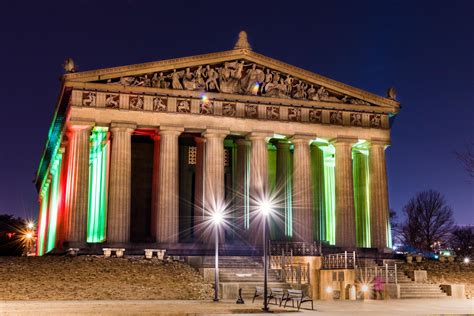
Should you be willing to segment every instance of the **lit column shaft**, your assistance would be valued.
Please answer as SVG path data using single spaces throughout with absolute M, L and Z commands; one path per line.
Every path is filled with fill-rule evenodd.
M 370 247 L 371 244 L 370 239 L 370 223 L 369 200 L 369 177 L 368 158 L 366 154 L 357 149 L 353 149 L 353 170 L 354 192 L 354 196 L 356 227 L 356 241 L 358 247 Z
M 108 127 L 95 127 L 92 132 L 90 143 L 89 182 L 89 203 L 88 214 L 87 237 L 87 243 L 97 243 L 105 241 L 106 235 L 107 211 L 107 193 L 108 175 L 107 171 L 108 159 Z
M 326 240 L 326 228 L 325 221 L 326 219 L 324 207 L 324 157 L 323 151 L 315 144 L 311 144 L 310 148 L 311 152 L 311 172 L 312 176 L 313 192 L 314 228 L 313 235 L 316 240 Z
M 335 160 L 336 204 L 336 245 L 346 247 L 356 247 L 355 219 L 354 197 L 353 188 L 352 161 L 352 145 L 355 141 L 351 139 L 338 139 L 334 142 L 335 150 Z
M 292 140 L 294 145 L 293 164 L 293 239 L 297 241 L 312 242 L 313 240 L 313 202 L 311 176 L 311 165 L 310 148 L 309 143 L 312 138 L 308 136 L 296 135 Z
M 243 139 L 239 139 L 236 141 L 237 147 L 236 175 L 236 184 L 235 186 L 236 190 L 235 203 L 238 213 L 236 217 L 238 221 L 237 225 L 239 230 L 244 231 L 248 231 L 249 227 L 249 199 L 250 169 L 250 141 Z
M 158 200 L 157 233 L 157 241 L 163 243 L 177 243 L 179 239 L 179 156 L 178 138 L 184 128 L 168 127 L 160 127 L 160 150 L 159 173 L 159 191 Z
M 283 239 L 286 237 L 291 237 L 293 232 L 292 217 L 292 165 L 290 148 L 291 144 L 289 141 L 281 140 L 276 143 L 277 152 L 276 173 L 276 186 L 278 195 L 276 199 L 279 204 L 277 209 L 278 213 L 276 220 L 277 224 L 276 226 L 278 231 L 276 235 L 278 239 Z
M 84 243 L 86 239 L 88 201 L 89 158 L 89 138 L 92 124 L 82 123 L 75 123 L 71 122 L 69 126 L 68 139 L 69 139 L 68 170 L 68 176 L 66 190 L 66 214 L 67 221 L 66 234 L 68 243 Z
M 224 204 L 225 191 L 224 172 L 224 138 L 228 135 L 224 131 L 218 130 L 207 130 L 203 135 L 205 139 L 205 143 L 206 151 L 205 149 L 204 188 L 204 209 L 207 215 L 210 215 L 215 212 L 222 211 Z M 223 228 L 220 232 L 220 242 L 224 242 L 224 231 Z
M 264 133 L 252 133 L 249 137 L 251 144 L 250 176 L 250 199 L 251 203 L 250 210 L 250 236 L 253 242 L 260 245 L 262 241 L 261 225 L 262 225 L 261 217 L 259 215 L 259 204 L 267 199 L 268 199 L 268 160 L 267 143 L 266 138 L 272 135 Z
M 194 228 L 193 226 L 194 239 L 197 241 L 202 241 L 202 234 L 205 228 L 204 221 L 205 221 L 204 216 L 205 215 L 204 210 L 204 164 L 205 159 L 204 155 L 205 149 L 205 139 L 202 137 L 194 137 L 196 144 L 196 158 L 195 181 L 195 192 L 194 199 L 195 203 L 194 212 Z
M 62 147 L 54 156 L 53 160 L 51 163 L 50 170 L 52 177 L 51 185 L 50 190 L 50 199 L 48 219 L 48 226 L 47 241 L 46 252 L 51 252 L 56 246 L 57 233 L 58 223 L 58 218 L 60 203 L 60 181 L 61 171 L 62 157 L 64 150 Z
M 369 153 L 370 183 L 370 207 L 371 231 L 372 247 L 382 249 L 389 246 L 389 217 L 388 194 L 388 189 L 386 172 L 385 151 L 386 144 L 388 143 L 372 141 L 370 146 Z
M 130 238 L 131 194 L 131 135 L 135 127 L 133 124 L 118 124 L 112 123 L 110 128 L 111 132 L 111 147 L 110 168 L 109 191 L 109 208 L 107 218 L 107 243 L 116 243 L 129 242 Z
M 150 223 L 151 221 L 151 233 L 152 237 L 156 240 L 157 234 L 157 227 L 155 223 L 157 223 L 158 214 L 159 208 L 159 171 L 160 149 L 160 136 L 157 134 L 152 137 L 154 141 L 153 165 L 153 169 L 152 192 L 152 205 Z

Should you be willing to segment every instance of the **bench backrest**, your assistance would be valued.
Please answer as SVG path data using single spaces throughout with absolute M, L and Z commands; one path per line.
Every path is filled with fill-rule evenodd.
M 262 287 L 256 287 L 256 293 L 259 294 L 263 294 L 264 290 L 264 288 Z
M 271 294 L 274 295 L 283 295 L 284 293 L 284 289 L 282 288 L 271 288 Z
M 289 289 L 288 292 L 288 297 L 291 298 L 301 298 L 303 295 L 303 291 L 301 290 L 293 290 Z

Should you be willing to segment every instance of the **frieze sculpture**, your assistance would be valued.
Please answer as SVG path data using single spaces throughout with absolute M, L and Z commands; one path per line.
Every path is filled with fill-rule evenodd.
M 153 111 L 162 112 L 166 112 L 167 110 L 167 101 L 165 98 L 164 100 L 160 97 L 157 97 L 153 98 Z
M 329 91 L 325 87 L 316 85 L 269 68 L 252 63 L 248 63 L 243 60 L 237 60 L 214 65 L 203 65 L 181 69 L 174 69 L 167 72 L 160 72 L 150 73 L 138 76 L 130 76 L 107 80 L 107 84 L 117 84 L 127 86 L 153 87 L 164 89 L 217 92 L 270 97 L 287 98 L 316 101 L 343 103 L 358 105 L 371 105 L 368 102 L 345 95 L 337 95 Z M 394 97 L 394 89 L 389 96 Z

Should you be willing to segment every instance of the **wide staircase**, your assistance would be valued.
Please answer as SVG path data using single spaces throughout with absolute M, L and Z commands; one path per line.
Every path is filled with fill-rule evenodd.
M 424 283 L 416 283 L 402 270 L 397 270 L 397 282 L 400 286 L 400 299 L 421 298 L 444 298 L 448 297 L 446 293 L 442 291 L 438 284 Z M 372 259 L 359 259 L 358 262 L 359 267 L 363 268 L 366 267 L 370 268 L 371 267 L 377 266 L 377 268 L 383 270 L 384 266 L 381 261 L 376 260 Z M 394 260 L 388 260 L 390 266 L 394 264 L 400 265 L 401 262 Z
M 242 288 L 242 296 L 245 298 L 252 298 L 255 291 L 255 287 L 259 286 L 263 286 L 264 274 L 263 257 L 241 256 L 223 256 L 219 258 L 219 283 L 231 283 L 238 284 L 238 288 Z M 268 288 L 291 288 L 287 283 L 281 281 L 276 270 L 269 269 L 268 274 Z M 211 268 L 214 267 L 214 257 L 205 257 L 204 259 L 203 266 Z
M 438 284 L 424 283 L 416 283 L 402 271 L 397 271 L 397 276 L 398 282 L 400 286 L 400 299 L 421 298 L 448 298 L 447 293 L 443 292 Z

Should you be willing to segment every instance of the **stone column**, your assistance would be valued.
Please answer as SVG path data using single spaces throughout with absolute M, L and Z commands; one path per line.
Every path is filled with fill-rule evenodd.
M 353 184 L 352 165 L 352 144 L 357 140 L 345 138 L 339 138 L 334 141 L 335 151 L 335 171 L 336 203 L 336 246 L 347 247 L 356 247 L 355 217 L 354 198 Z
M 66 206 L 67 219 L 66 240 L 72 246 L 86 243 L 87 226 L 89 175 L 89 149 L 90 133 L 93 126 L 93 123 L 70 122 L 68 126 L 69 151 L 68 158 L 68 172 Z
M 291 235 L 293 226 L 292 217 L 292 162 L 290 149 L 291 143 L 285 140 L 279 140 L 276 144 L 277 151 L 276 174 L 277 201 L 279 205 L 277 210 L 276 223 L 277 231 L 276 235 L 277 239 L 282 240 Z
M 215 212 L 224 211 L 225 203 L 224 158 L 224 139 L 228 133 L 221 130 L 206 130 L 203 134 L 205 141 L 205 146 L 204 191 L 204 211 L 206 216 L 211 216 Z M 219 239 L 220 243 L 224 241 L 224 229 L 221 229 Z M 210 238 L 206 237 L 212 243 L 214 242 L 214 238 Z
M 236 141 L 237 147 L 237 153 L 235 181 L 236 181 L 235 185 L 236 191 L 235 200 L 237 224 L 237 229 L 241 232 L 248 232 L 249 226 L 250 207 L 249 202 L 250 167 L 250 141 L 243 139 L 239 139 Z
M 369 164 L 370 186 L 370 211 L 371 243 L 371 247 L 382 249 L 388 247 L 389 223 L 388 185 L 387 184 L 385 153 L 386 142 L 371 141 L 369 153 Z
M 136 126 L 131 124 L 126 124 L 112 123 L 110 128 L 111 134 L 111 148 L 110 167 L 109 190 L 109 199 L 107 219 L 107 243 L 124 243 L 130 241 L 130 227 L 131 205 L 131 135 Z
M 303 135 L 296 135 L 291 139 L 294 145 L 293 164 L 293 239 L 297 241 L 309 242 L 313 242 L 313 202 L 311 174 L 311 167 L 310 142 L 314 137 Z
M 259 207 L 260 203 L 269 199 L 268 184 L 268 160 L 267 143 L 266 139 L 272 135 L 265 133 L 251 133 L 249 137 L 251 144 L 250 176 L 250 184 L 249 188 L 250 198 L 250 240 L 255 244 L 260 245 L 263 239 L 262 232 L 262 221 L 259 212 Z
M 158 133 L 152 136 L 152 138 L 154 141 L 153 166 L 152 194 L 152 202 L 151 211 L 150 226 L 152 238 L 156 240 L 157 235 L 156 226 L 158 214 L 159 202 L 158 204 L 159 198 L 159 164 L 160 158 L 159 160 L 160 154 L 160 137 Z
M 184 128 L 174 127 L 160 127 L 160 150 L 159 173 L 159 189 L 158 200 L 157 233 L 157 241 L 163 243 L 177 243 L 179 239 L 179 159 L 178 155 L 179 151 L 178 138 Z
M 205 139 L 202 137 L 194 137 L 196 145 L 196 161 L 195 178 L 194 201 L 194 223 L 193 232 L 195 241 L 202 241 L 203 237 L 202 234 L 205 228 L 204 221 L 204 180 L 204 167 Z

